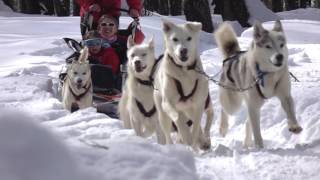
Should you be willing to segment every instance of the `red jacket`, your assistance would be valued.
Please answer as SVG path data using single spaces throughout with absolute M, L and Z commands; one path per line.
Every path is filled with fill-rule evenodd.
M 98 54 L 90 54 L 90 58 L 92 58 L 96 60 L 101 64 L 103 65 L 107 65 L 111 67 L 114 74 L 117 74 L 119 70 L 120 65 L 120 61 L 118 56 L 114 48 L 110 47 L 111 48 L 105 48 L 101 50 Z
M 93 13 L 94 18 L 94 22 L 98 22 L 99 18 L 104 14 L 107 14 L 112 16 L 119 17 L 120 16 L 121 0 L 76 0 L 76 1 L 80 6 L 80 15 L 82 18 L 92 4 L 98 4 L 101 8 L 101 12 L 98 13 L 96 12 Z M 140 12 L 142 7 L 141 5 L 141 1 L 139 0 L 127 0 L 127 4 L 129 5 L 130 9 L 135 9 L 139 11 Z

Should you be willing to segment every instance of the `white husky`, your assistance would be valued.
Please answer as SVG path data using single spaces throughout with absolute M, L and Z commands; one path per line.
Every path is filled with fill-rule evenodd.
M 131 36 L 130 36 L 127 43 L 128 49 L 127 53 L 128 59 L 128 63 L 127 68 L 128 76 L 126 82 L 119 105 L 119 109 L 120 119 L 124 121 L 124 127 L 129 128 L 133 127 L 133 128 L 138 136 L 147 137 L 151 135 L 156 131 L 159 139 L 159 135 L 161 135 L 161 130 L 159 126 L 158 119 L 157 110 L 153 100 L 153 89 L 154 91 L 153 82 L 154 74 L 158 61 L 155 60 L 154 45 L 153 38 L 147 43 L 139 45 L 135 45 L 133 40 Z
M 171 133 L 172 123 L 173 121 L 176 125 L 182 142 L 191 146 L 196 150 L 198 149 L 198 145 L 201 149 L 206 149 L 210 147 L 210 129 L 213 117 L 213 111 L 208 89 L 208 80 L 198 72 L 203 70 L 201 61 L 197 51 L 198 38 L 202 25 L 199 23 L 191 22 L 181 25 L 176 25 L 163 19 L 163 27 L 165 43 L 165 51 L 163 59 L 160 63 L 159 69 L 155 79 L 155 87 L 154 96 L 159 116 L 160 125 L 165 135 L 165 142 L 169 144 L 173 143 L 170 133 Z M 206 109 L 207 115 L 207 121 L 204 135 L 200 126 L 201 116 Z M 192 128 L 188 127 L 187 123 L 191 119 L 193 123 Z
M 79 59 L 72 62 L 72 64 L 68 66 L 67 73 L 62 89 L 62 103 L 64 108 L 72 112 L 77 111 L 75 110 L 86 108 L 92 106 L 92 89 L 91 72 L 89 62 L 87 61 L 88 55 L 88 49 L 84 48 L 81 53 Z
M 299 134 L 302 130 L 296 119 L 293 100 L 290 91 L 291 87 L 287 62 L 288 56 L 288 52 L 285 35 L 280 21 L 276 21 L 272 30 L 268 31 L 263 28 L 259 21 L 254 26 L 254 39 L 251 46 L 247 52 L 241 52 L 234 32 L 231 26 L 225 23 L 216 31 L 215 36 L 216 40 L 226 59 L 223 63 L 223 72 L 220 81 L 225 87 L 220 87 L 220 101 L 222 105 L 220 131 L 221 135 L 225 136 L 228 128 L 228 115 L 234 114 L 241 106 L 243 99 L 247 107 L 248 113 L 248 119 L 246 123 L 246 134 L 244 144 L 247 147 L 252 145 L 252 129 L 253 131 L 255 146 L 258 148 L 263 148 L 263 142 L 260 130 L 260 110 L 266 99 L 276 96 L 281 102 L 282 107 L 287 115 L 289 131 Z M 237 89 L 247 89 L 246 91 L 240 92 L 234 90 Z

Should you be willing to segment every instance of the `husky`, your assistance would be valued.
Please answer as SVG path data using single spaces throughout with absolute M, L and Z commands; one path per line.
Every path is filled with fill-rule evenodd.
M 146 137 L 151 136 L 155 131 L 160 141 L 161 130 L 158 121 L 157 109 L 153 100 L 153 93 L 154 89 L 153 84 L 153 79 L 157 64 L 160 61 L 155 59 L 154 46 L 154 42 L 152 38 L 148 43 L 144 43 L 139 45 L 135 45 L 132 36 L 129 36 L 127 43 L 128 50 L 127 53 L 128 61 L 127 68 L 128 76 L 126 80 L 124 89 L 119 104 L 119 112 L 120 118 L 124 124 L 124 128 L 133 128 L 137 136 Z
M 67 68 L 67 74 L 63 83 L 62 90 L 62 103 L 65 109 L 69 110 L 69 111 L 73 112 L 79 109 L 87 108 L 92 106 L 92 94 L 93 90 L 91 78 L 91 72 L 89 62 L 87 61 L 88 55 L 88 48 L 84 48 L 82 51 L 78 60 L 74 60 Z
M 213 118 L 213 112 L 212 105 L 209 94 L 208 81 L 205 77 L 198 72 L 203 70 L 201 61 L 197 51 L 197 45 L 199 38 L 199 33 L 202 27 L 201 23 L 191 22 L 181 25 L 176 25 L 173 23 L 163 19 L 163 28 L 165 44 L 165 50 L 163 59 L 160 63 L 158 71 L 155 78 L 155 85 L 154 98 L 159 117 L 159 121 L 164 134 L 166 144 L 172 144 L 173 142 L 171 136 L 172 126 L 173 122 L 176 126 L 178 131 L 178 135 L 181 139 L 182 143 L 189 145 L 195 150 L 198 150 L 198 147 L 202 149 L 206 149 L 210 148 L 211 141 L 210 138 L 210 129 Z M 205 111 L 207 114 L 207 120 L 204 135 L 200 125 L 202 115 Z M 188 122 L 190 120 L 192 121 L 192 125 L 189 129 Z
M 246 122 L 246 133 L 243 146 L 248 147 L 253 145 L 252 136 L 253 131 L 254 142 L 255 148 L 263 148 L 263 141 L 260 130 L 260 110 L 266 99 L 276 96 L 280 100 L 282 107 L 287 115 L 289 131 L 296 134 L 300 133 L 302 129 L 298 123 L 295 114 L 293 99 L 290 92 L 291 88 L 288 67 L 288 50 L 285 35 L 280 20 L 276 21 L 272 30 L 265 30 L 260 22 L 255 22 L 253 33 L 253 40 L 249 49 L 245 52 L 240 52 L 240 48 L 234 31 L 230 25 L 226 23 L 220 26 L 214 34 L 217 43 L 223 54 L 226 59 L 223 63 L 223 72 L 220 79 L 220 83 L 225 87 L 219 87 L 219 97 L 222 107 L 221 113 L 220 132 L 222 136 L 226 135 L 228 127 L 228 115 L 231 115 L 238 111 L 244 100 L 248 113 L 248 118 Z M 235 89 L 242 89 L 245 91 L 235 91 Z

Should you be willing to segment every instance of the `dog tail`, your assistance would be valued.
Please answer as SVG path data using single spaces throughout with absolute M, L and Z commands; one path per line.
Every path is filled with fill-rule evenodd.
M 85 48 L 81 50 L 81 52 L 80 56 L 78 60 L 79 63 L 83 63 L 87 61 L 88 57 L 89 51 L 87 47 L 85 47 Z
M 227 58 L 239 51 L 240 51 L 239 43 L 238 43 L 236 34 L 233 29 L 231 25 L 227 23 L 224 23 L 215 31 L 214 36 L 216 40 L 216 42 L 218 46 L 222 51 L 225 59 L 226 58 Z

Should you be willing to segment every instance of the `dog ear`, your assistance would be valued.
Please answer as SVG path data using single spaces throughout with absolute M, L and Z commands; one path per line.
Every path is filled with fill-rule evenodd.
M 199 32 L 202 28 L 202 24 L 198 22 L 188 22 L 185 26 L 190 30 L 194 32 Z
M 135 45 L 134 39 L 133 38 L 131 34 L 128 38 L 127 43 L 127 48 L 129 49 Z
M 148 45 L 150 49 L 154 49 L 154 37 L 152 36 L 153 37 L 149 40 Z
M 274 25 L 273 30 L 274 31 L 279 32 L 283 32 L 282 24 L 281 24 L 280 20 L 277 20 Z
M 165 19 L 162 19 L 163 25 L 163 27 L 162 28 L 165 33 L 170 32 L 168 31 L 172 31 L 171 30 L 175 25 L 175 24 Z
M 80 56 L 78 60 L 79 63 L 85 63 L 87 61 L 89 52 L 88 47 L 84 47 L 81 52 Z
M 261 39 L 267 32 L 263 27 L 260 21 L 256 21 L 254 27 L 253 33 L 254 35 L 254 39 L 257 40 Z

